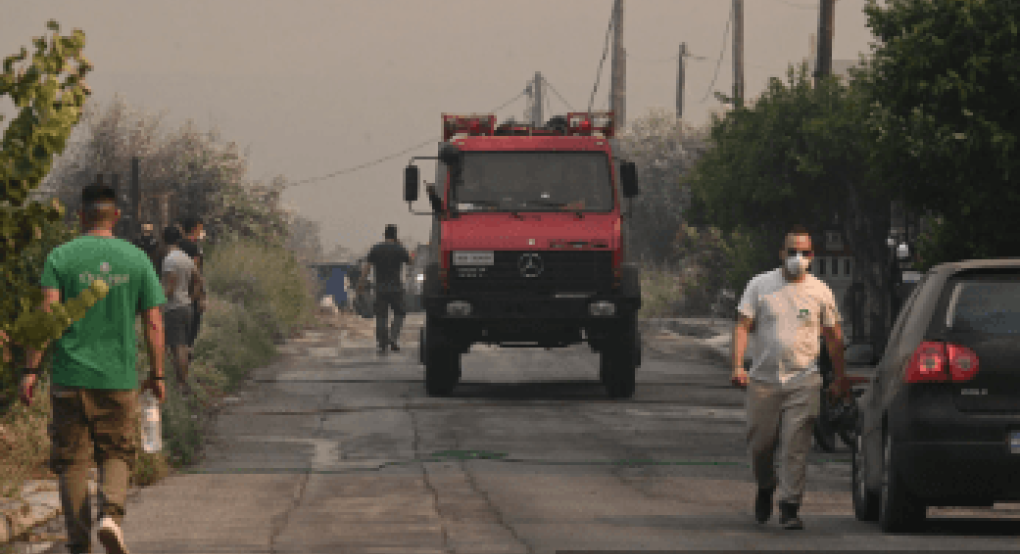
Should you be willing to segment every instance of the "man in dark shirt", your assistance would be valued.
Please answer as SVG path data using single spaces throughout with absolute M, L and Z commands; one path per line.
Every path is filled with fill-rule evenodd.
M 398 341 L 402 324 L 406 313 L 404 305 L 404 292 L 401 278 L 402 264 L 410 264 L 409 252 L 397 241 L 397 229 L 395 225 L 387 225 L 384 234 L 385 241 L 377 244 L 371 249 L 363 266 L 358 286 L 359 291 L 363 290 L 366 283 L 370 265 L 375 268 L 376 288 L 375 306 L 376 324 L 376 335 L 380 355 L 387 352 L 387 345 L 394 351 L 399 351 Z M 391 306 L 394 311 L 394 320 L 387 336 L 388 311 Z
M 185 237 L 179 243 L 179 248 L 187 254 L 195 264 L 198 272 L 197 282 L 199 286 L 193 301 L 193 318 L 188 338 L 189 354 L 189 359 L 193 356 L 194 346 L 202 316 L 206 308 L 206 293 L 202 276 L 203 251 L 200 244 L 205 236 L 203 223 L 197 217 L 187 217 L 182 220 L 180 225 Z

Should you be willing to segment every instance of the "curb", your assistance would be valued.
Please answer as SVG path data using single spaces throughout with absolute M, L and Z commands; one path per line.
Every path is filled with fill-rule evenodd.
M 19 495 L 20 499 L 10 499 L 0 500 L 0 512 L 3 516 L 3 522 L 0 526 L 0 544 L 5 544 L 13 541 L 32 529 L 60 515 L 62 511 L 58 489 L 58 484 L 56 480 L 31 480 L 25 482 Z M 89 494 L 95 496 L 97 489 L 97 483 L 93 480 L 89 480 Z

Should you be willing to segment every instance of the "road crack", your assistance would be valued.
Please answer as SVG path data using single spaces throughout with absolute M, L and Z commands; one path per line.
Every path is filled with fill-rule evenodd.
M 305 493 L 312 472 L 303 472 L 299 477 L 290 503 L 282 514 L 272 518 L 269 541 L 269 552 L 272 554 L 277 554 L 276 544 L 279 537 L 286 528 L 293 511 L 300 505 Z M 325 422 L 325 416 L 321 416 L 319 422 L 320 432 Z

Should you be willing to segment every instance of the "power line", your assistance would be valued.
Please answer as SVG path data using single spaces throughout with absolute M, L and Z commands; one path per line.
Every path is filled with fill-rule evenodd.
M 806 5 L 794 3 L 787 0 L 774 0 L 786 5 L 797 9 L 808 10 L 817 10 L 819 5 Z
M 355 166 L 336 171 L 322 176 L 286 184 L 287 188 L 299 185 L 306 184 L 323 180 L 333 177 L 350 173 L 384 162 L 413 151 L 417 149 L 440 141 L 443 137 L 434 137 L 396 153 L 392 154 Z M 509 105 L 524 95 L 526 91 L 522 91 L 515 96 L 498 107 L 485 113 L 494 113 Z
M 713 78 L 703 98 L 698 103 L 704 103 L 711 93 L 713 87 L 717 77 L 725 51 L 726 44 L 733 15 L 732 5 L 730 15 L 727 20 L 727 24 L 724 32 L 723 43 L 721 48 Z
M 542 78 L 545 83 L 554 93 L 571 111 L 575 111 L 574 109 L 545 77 Z
M 592 107 L 595 95 L 597 91 L 600 80 L 603 65 L 607 55 L 610 35 L 615 22 L 615 5 L 607 29 L 604 45 L 604 49 L 599 64 L 595 83 L 589 104 L 588 111 L 591 112 Z

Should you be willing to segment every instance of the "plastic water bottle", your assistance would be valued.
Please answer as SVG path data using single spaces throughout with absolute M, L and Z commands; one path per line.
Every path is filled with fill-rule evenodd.
M 141 396 L 141 418 L 142 444 L 144 452 L 149 453 L 155 453 L 162 450 L 160 407 L 157 398 L 149 391 L 145 391 Z

